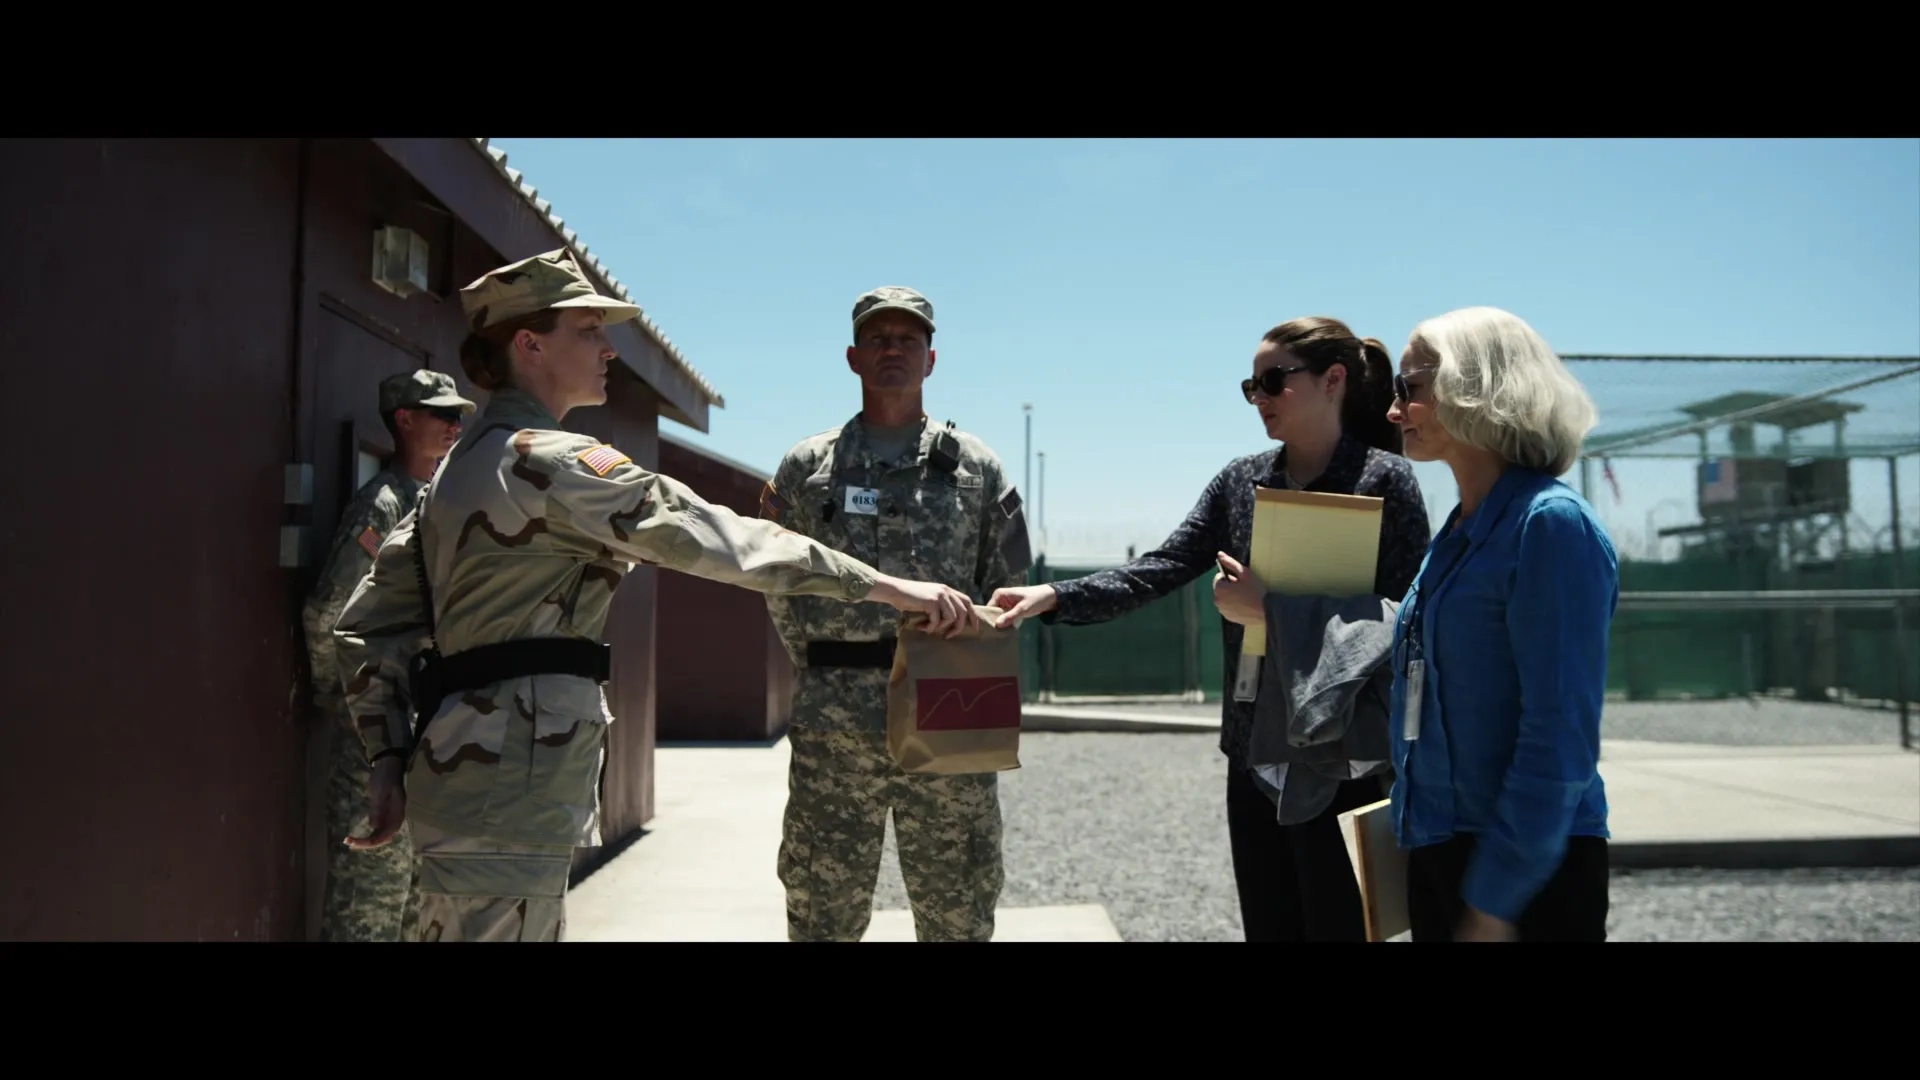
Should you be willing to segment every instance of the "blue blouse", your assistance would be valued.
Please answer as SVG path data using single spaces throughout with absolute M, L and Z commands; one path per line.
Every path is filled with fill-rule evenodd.
M 1396 774 L 1390 808 L 1401 848 L 1440 843 L 1461 832 L 1478 837 L 1461 889 L 1465 903 L 1496 918 L 1514 922 L 1557 870 L 1571 835 L 1608 837 L 1606 790 L 1597 770 L 1610 626 L 1618 595 L 1617 552 L 1590 504 L 1568 486 L 1540 471 L 1510 466 L 1462 531 L 1456 532 L 1457 506 L 1431 546 L 1399 614 L 1394 643 L 1390 726 Z M 1409 733 L 1409 664 L 1418 659 L 1423 667 L 1416 729 Z

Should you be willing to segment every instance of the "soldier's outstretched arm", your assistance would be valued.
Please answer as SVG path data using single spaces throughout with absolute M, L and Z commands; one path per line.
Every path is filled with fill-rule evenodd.
M 816 595 L 849 601 L 870 600 L 931 616 L 929 630 L 958 632 L 975 621 L 972 602 L 964 592 L 937 583 L 905 581 L 883 574 L 862 561 L 759 517 L 746 517 L 704 500 L 679 480 L 639 467 L 623 452 L 585 437 L 563 432 L 516 434 L 515 444 L 525 463 L 514 475 L 545 489 L 548 531 L 557 539 L 569 538 L 588 554 L 607 551 L 624 558 L 766 593 Z

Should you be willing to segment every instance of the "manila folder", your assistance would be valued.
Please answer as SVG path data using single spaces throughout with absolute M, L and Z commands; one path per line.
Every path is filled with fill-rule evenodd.
M 1390 800 L 1382 800 L 1338 815 L 1338 821 L 1359 886 L 1369 941 L 1383 942 L 1411 929 L 1407 907 L 1407 852 L 1397 846 L 1391 823 Z

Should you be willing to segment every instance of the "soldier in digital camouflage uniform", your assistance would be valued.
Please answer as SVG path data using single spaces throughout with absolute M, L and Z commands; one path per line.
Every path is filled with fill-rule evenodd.
M 403 819 L 411 826 L 421 866 L 421 940 L 555 941 L 564 938 L 566 886 L 574 848 L 600 842 L 598 785 L 611 716 L 600 683 L 607 679 L 607 651 L 599 643 L 613 593 L 635 562 L 663 567 L 764 592 L 798 592 L 836 602 L 872 599 L 931 615 L 942 628 L 973 619 L 968 597 L 937 584 L 903 581 L 765 521 L 711 505 L 673 478 L 643 468 L 618 449 L 560 427 L 570 408 L 604 403 L 608 365 L 615 355 L 603 325 L 637 317 L 638 308 L 597 294 L 565 248 L 493 270 L 461 291 L 473 332 L 462 346 L 462 366 L 490 400 L 408 517 L 387 538 L 337 624 L 340 671 L 373 775 L 374 845 L 386 842 Z M 417 743 L 411 729 L 409 663 L 430 646 L 441 656 L 441 680 Z M 434 622 L 416 568 L 422 555 Z
M 798 672 L 789 737 L 792 761 L 777 874 L 785 887 L 791 940 L 860 941 L 868 927 L 890 811 L 919 941 L 990 941 L 1003 880 L 1001 816 L 996 775 L 919 775 L 904 773 L 890 757 L 886 733 L 887 697 L 896 621 L 893 613 L 874 604 L 834 604 L 798 595 L 768 598 L 769 611 Z M 1019 496 L 995 453 L 981 440 L 948 424 L 931 423 L 921 407 L 922 383 L 934 368 L 932 304 L 915 290 L 889 285 L 856 300 L 848 362 L 863 384 L 863 410 L 842 427 L 810 436 L 788 451 L 762 495 L 761 515 L 892 573 L 949 584 L 983 604 L 998 587 L 1024 583 L 1029 552 Z
M 332 762 L 327 783 L 328 874 L 320 934 L 321 941 L 400 941 L 411 932 L 409 921 L 418 911 L 410 834 L 403 829 L 389 846 L 364 851 L 346 846 L 346 836 L 363 832 L 368 823 L 368 768 L 347 713 L 336 662 L 332 627 L 355 586 L 371 567 L 377 547 L 411 509 L 420 487 L 459 437 L 464 419 L 476 406 L 459 395 L 454 380 L 446 374 L 421 369 L 388 377 L 379 384 L 379 413 L 394 441 L 395 454 L 382 470 L 361 487 L 343 513 L 327 559 L 304 606 L 303 617 L 317 715 L 331 727 Z

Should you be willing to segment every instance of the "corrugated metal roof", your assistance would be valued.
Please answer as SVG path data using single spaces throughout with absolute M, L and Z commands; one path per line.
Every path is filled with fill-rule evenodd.
M 625 302 L 639 305 L 599 259 L 589 253 L 587 245 L 579 240 L 575 230 L 565 227 L 563 219 L 553 213 L 550 201 L 538 197 L 537 189 L 525 181 L 521 171 L 507 166 L 507 153 L 490 145 L 490 139 L 480 138 L 471 140 L 492 162 L 494 166 L 532 207 L 542 214 L 567 243 L 581 263 L 601 279 L 600 284 L 610 294 Z M 706 378 L 699 373 L 643 309 L 637 321 L 648 336 L 659 345 L 672 364 L 687 376 L 715 407 L 724 407 L 724 399 Z

